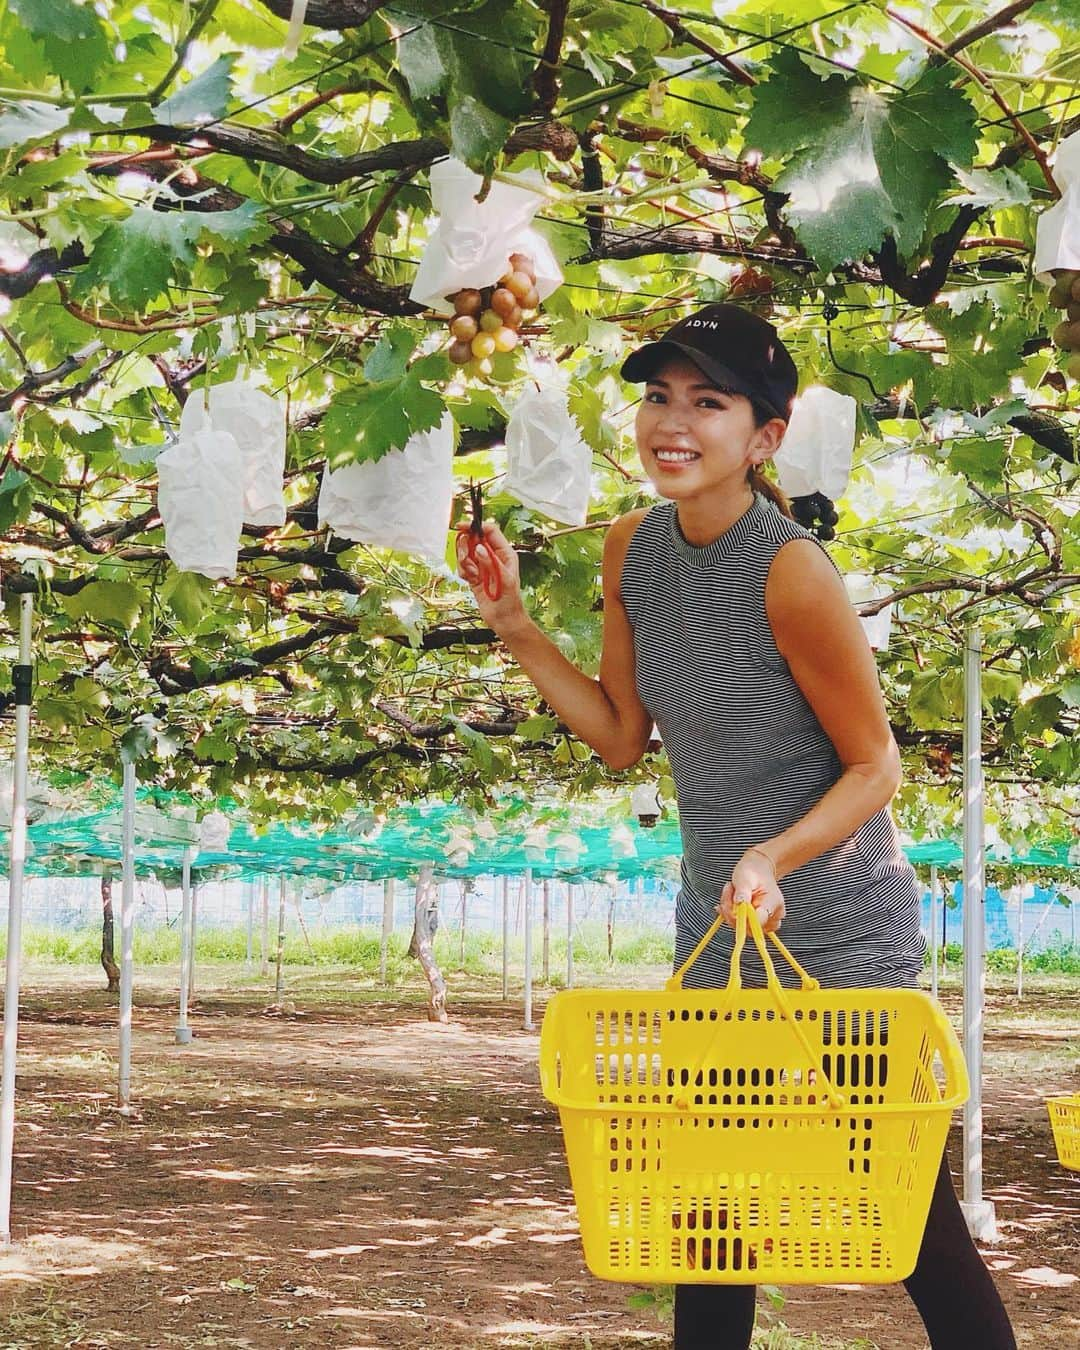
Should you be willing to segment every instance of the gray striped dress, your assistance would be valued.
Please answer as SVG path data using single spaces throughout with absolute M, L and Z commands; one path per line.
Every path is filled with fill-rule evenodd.
M 788 541 L 815 537 L 779 511 L 766 497 L 756 494 L 752 505 L 718 540 L 698 548 L 680 534 L 674 502 L 655 505 L 640 522 L 627 549 L 620 587 L 634 635 L 636 683 L 642 702 L 655 721 L 668 754 L 676 785 L 683 846 L 680 890 L 676 903 L 676 966 L 683 961 L 711 923 L 723 887 L 745 848 L 781 833 L 807 814 L 843 773 L 840 759 L 776 646 L 765 608 L 765 586 L 773 558 Z M 787 912 L 779 935 L 825 987 L 915 986 L 926 946 L 920 932 L 920 904 L 914 871 L 903 855 L 889 807 L 884 807 L 843 841 L 781 879 Z M 726 982 L 734 931 L 725 925 L 685 977 L 686 987 L 715 988 Z M 742 964 L 746 984 L 762 984 L 764 973 L 750 943 Z

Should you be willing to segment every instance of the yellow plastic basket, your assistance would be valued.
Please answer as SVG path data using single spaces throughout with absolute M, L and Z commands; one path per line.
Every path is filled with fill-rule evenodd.
M 1080 1170 L 1080 1093 L 1047 1099 L 1047 1105 L 1059 1159 L 1062 1166 L 1074 1170 Z
M 587 1265 L 596 1276 L 612 1280 L 690 1283 L 884 1283 L 904 1279 L 914 1268 L 952 1111 L 968 1096 L 968 1079 L 957 1036 L 936 1002 L 919 990 L 822 990 L 772 933 L 773 944 L 800 975 L 801 990 L 782 989 L 753 908 L 740 904 L 729 982 L 725 990 L 683 991 L 682 977 L 720 925 L 716 923 L 663 991 L 588 990 L 559 992 L 549 1001 L 541 1034 L 540 1063 L 543 1094 L 559 1108 Z M 767 970 L 767 989 L 743 990 L 739 964 L 748 928 Z M 944 1067 L 944 1087 L 935 1074 L 936 1060 Z

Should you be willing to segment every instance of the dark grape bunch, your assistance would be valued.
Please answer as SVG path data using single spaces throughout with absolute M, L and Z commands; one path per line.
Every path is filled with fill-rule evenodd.
M 507 270 L 494 285 L 483 289 L 465 288 L 448 297 L 456 311 L 448 323 L 452 340 L 448 354 L 452 363 L 468 368 L 469 372 L 486 377 L 492 373 L 491 357 L 497 353 L 509 353 L 519 344 L 521 323 L 532 317 L 540 303 L 533 259 L 524 253 L 515 253 L 510 256 Z
M 1058 269 L 1053 272 L 1054 281 L 1049 294 L 1050 303 L 1056 308 L 1066 310 L 1066 318 L 1054 327 L 1051 340 L 1059 348 L 1070 353 L 1065 366 L 1066 373 L 1071 379 L 1080 380 L 1080 271 L 1068 269 Z
M 826 542 L 835 538 L 835 526 L 838 521 L 838 514 L 831 499 L 820 491 L 810 494 L 791 497 L 791 506 L 794 519 L 805 528 L 816 534 L 819 539 Z

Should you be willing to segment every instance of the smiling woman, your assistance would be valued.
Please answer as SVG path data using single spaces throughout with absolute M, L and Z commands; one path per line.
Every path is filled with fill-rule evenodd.
M 838 573 L 819 541 L 792 519 L 786 501 L 761 473 L 783 440 L 797 385 L 797 370 L 774 328 L 752 312 L 727 304 L 705 307 L 626 358 L 623 377 L 647 385 L 635 422 L 641 463 L 665 502 L 621 517 L 608 531 L 604 556 L 604 636 L 599 678 L 593 681 L 569 662 L 525 614 L 515 552 L 490 521 L 479 549 L 459 540 L 459 566 L 482 612 L 554 711 L 615 768 L 638 761 L 654 723 L 668 753 L 677 793 L 684 856 L 675 908 L 676 966 L 682 966 L 720 913 L 727 921 L 696 958 L 691 979 L 697 988 L 724 988 L 730 969 L 736 906 L 751 903 L 766 932 L 781 926 L 793 954 L 828 988 L 915 986 L 924 956 L 919 895 L 913 870 L 901 850 L 889 804 L 899 784 L 899 758 L 880 692 L 875 662 Z M 905 1283 L 938 1350 L 1016 1350 L 1000 1299 L 966 1229 L 946 1163 L 942 1163 L 917 1268 Z M 675 1300 L 677 1350 L 746 1349 L 752 1334 L 755 1298 L 752 1285 L 678 1285 Z M 489 564 L 504 582 L 500 599 L 492 599 L 482 583 Z M 760 958 L 743 962 L 746 984 L 765 984 Z

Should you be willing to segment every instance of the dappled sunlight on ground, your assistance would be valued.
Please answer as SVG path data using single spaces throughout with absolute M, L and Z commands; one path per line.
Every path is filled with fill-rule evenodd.
M 88 1276 L 101 1274 L 107 1267 L 143 1258 L 144 1253 L 138 1245 L 108 1239 L 48 1232 L 35 1234 L 18 1240 L 9 1248 L 0 1250 L 0 1282 L 24 1281 L 33 1282 L 56 1276 Z
M 459 1004 L 446 1028 L 426 1023 L 421 1007 L 388 1001 L 302 1005 L 295 1016 L 263 1019 L 260 1002 L 233 991 L 203 993 L 195 1013 L 196 1041 L 184 1050 L 172 1043 L 175 1014 L 162 997 L 140 995 L 135 1018 L 135 1119 L 123 1119 L 113 1110 L 115 1014 L 97 991 L 31 989 L 23 1019 L 13 1215 L 18 1245 L 0 1265 L 0 1299 L 12 1326 L 37 1318 L 54 1339 L 11 1344 L 157 1347 L 210 1345 L 261 1350 L 371 1350 L 663 1346 L 671 1336 L 652 1308 L 631 1307 L 634 1287 L 594 1282 L 583 1266 L 556 1114 L 538 1095 L 535 1035 L 520 1031 L 520 1010 L 489 999 Z M 986 1253 L 1031 1346 L 1077 1343 L 1078 1182 L 1056 1165 L 1041 1095 L 1070 1086 L 1039 1059 L 1037 1076 L 992 1075 L 987 1094 L 986 1186 L 997 1203 L 1003 1242 Z M 902 1291 L 787 1289 L 782 1318 L 791 1328 L 866 1337 L 883 1350 L 920 1350 L 925 1342 Z

